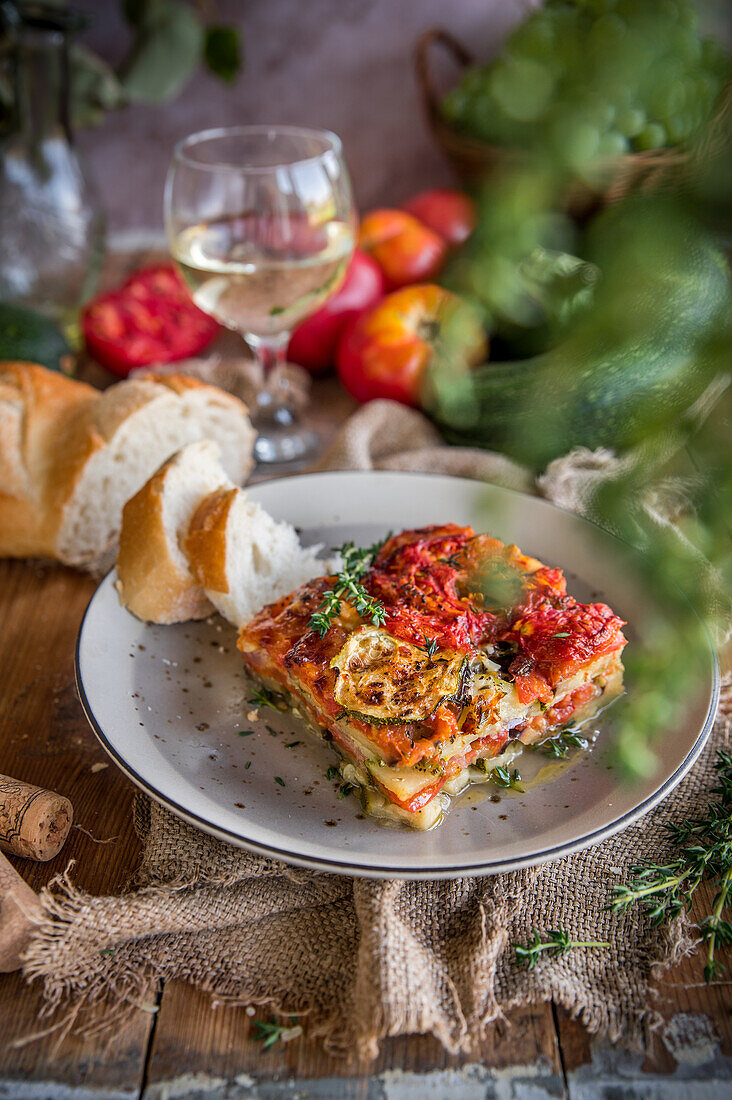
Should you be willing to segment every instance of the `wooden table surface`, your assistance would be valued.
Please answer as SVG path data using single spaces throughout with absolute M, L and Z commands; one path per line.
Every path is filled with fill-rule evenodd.
M 252 1017 L 242 1008 L 212 1007 L 207 996 L 179 981 L 164 984 L 152 1005 L 141 1005 L 129 1027 L 106 1040 L 53 1032 L 28 1044 L 22 1041 L 50 1024 L 39 1015 L 43 1002 L 37 985 L 27 985 L 19 974 L 0 975 L 0 1097 L 12 1100 L 81 1100 L 140 1097 L 150 1100 L 219 1100 L 295 1098 L 302 1100 L 402 1100 L 423 1096 L 460 1100 L 485 1098 L 602 1097 L 720 1098 L 732 1095 L 732 980 L 705 987 L 700 959 L 694 957 L 669 972 L 659 984 L 653 1003 L 664 1019 L 647 1051 L 638 1053 L 594 1039 L 552 1003 L 513 1012 L 490 1032 L 480 1050 L 467 1057 L 451 1057 L 430 1037 L 417 1036 L 386 1040 L 376 1063 L 331 1058 L 305 1036 L 266 1051 L 251 1037 Z M 73 661 L 76 632 L 96 581 L 59 565 L 0 561 L 0 771 L 68 795 L 75 809 L 75 824 L 63 852 L 46 865 L 15 859 L 15 865 L 33 889 L 39 889 L 74 859 L 73 880 L 78 887 L 94 894 L 115 893 L 131 883 L 141 853 L 132 826 L 133 785 L 108 759 L 84 719 L 74 688 Z M 316 384 L 312 402 L 325 435 L 332 433 L 352 406 L 331 379 Z

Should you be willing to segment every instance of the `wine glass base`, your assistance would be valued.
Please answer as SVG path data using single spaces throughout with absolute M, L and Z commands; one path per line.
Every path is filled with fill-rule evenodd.
M 316 432 L 306 429 L 293 430 L 290 426 L 280 431 L 268 424 L 266 431 L 257 437 L 254 447 L 254 457 L 259 464 L 270 464 L 287 463 L 299 460 L 314 454 L 318 447 L 320 440 Z

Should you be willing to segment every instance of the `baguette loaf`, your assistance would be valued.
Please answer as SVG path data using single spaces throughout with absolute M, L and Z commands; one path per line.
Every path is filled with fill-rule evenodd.
M 113 560 L 123 505 L 170 455 L 192 440 L 213 439 L 219 444 L 223 468 L 234 483 L 241 483 L 251 469 L 254 434 L 244 404 L 229 394 L 186 377 L 173 375 L 120 382 L 101 393 L 89 386 L 28 363 L 0 363 L 0 557 L 38 556 L 55 558 L 70 565 L 98 569 Z

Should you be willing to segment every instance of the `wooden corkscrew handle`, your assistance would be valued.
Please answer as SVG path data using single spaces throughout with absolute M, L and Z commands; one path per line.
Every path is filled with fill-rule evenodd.
M 5 973 L 19 969 L 21 965 L 21 957 L 40 915 L 40 904 L 37 896 L 17 872 L 4 855 L 0 854 L 0 972 Z

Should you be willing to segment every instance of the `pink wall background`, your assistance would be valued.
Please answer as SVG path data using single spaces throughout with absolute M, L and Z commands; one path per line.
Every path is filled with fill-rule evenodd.
M 412 57 L 414 43 L 421 31 L 430 26 L 446 26 L 482 60 L 495 54 L 507 32 L 535 4 L 528 0 L 332 0 L 216 0 L 211 21 L 240 24 L 244 38 L 245 68 L 234 85 L 225 85 L 203 72 L 198 73 L 174 102 L 158 107 L 140 105 L 110 114 L 101 127 L 80 132 L 77 141 L 108 213 L 110 230 L 160 230 L 163 182 L 172 145 L 188 132 L 219 125 L 273 121 L 320 126 L 335 130 L 342 137 L 360 208 L 398 201 L 418 189 L 451 181 L 450 172 L 433 145 L 421 111 Z M 89 15 L 93 23 L 82 39 L 113 63 L 122 58 L 129 35 L 115 0 L 75 0 L 75 5 Z M 442 73 L 446 87 L 453 72 L 447 65 Z

